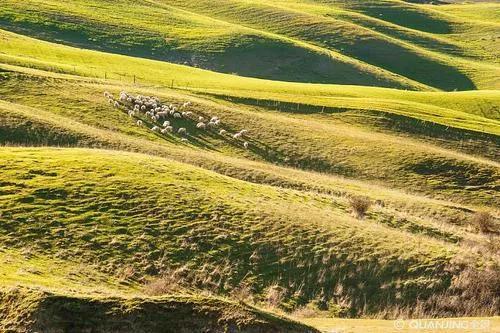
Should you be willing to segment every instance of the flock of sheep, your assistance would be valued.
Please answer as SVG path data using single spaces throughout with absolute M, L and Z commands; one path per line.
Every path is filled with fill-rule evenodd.
M 221 120 L 216 115 L 207 120 L 202 116 L 198 116 L 188 110 L 192 102 L 186 102 L 179 106 L 172 104 L 162 104 L 158 98 L 154 97 L 138 95 L 134 96 L 122 90 L 118 99 L 115 99 L 113 95 L 108 92 L 104 92 L 104 95 L 113 106 L 121 110 L 126 111 L 131 118 L 137 119 L 136 124 L 139 126 L 149 126 L 140 118 L 146 117 L 153 125 L 150 129 L 155 132 L 163 134 L 176 133 L 182 136 L 181 141 L 187 141 L 188 134 L 186 127 L 174 127 L 176 120 L 187 120 L 196 123 L 196 128 L 200 130 L 213 131 L 217 132 L 220 136 L 230 137 L 237 140 L 243 140 L 247 133 L 247 130 L 242 130 L 236 133 L 232 134 L 220 128 Z M 249 145 L 248 141 L 243 141 L 243 147 L 247 149 Z

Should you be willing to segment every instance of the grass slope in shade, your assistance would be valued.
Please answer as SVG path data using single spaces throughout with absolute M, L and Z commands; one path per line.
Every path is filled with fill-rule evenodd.
M 319 331 L 301 324 L 260 311 L 242 304 L 237 304 L 211 297 L 183 296 L 182 295 L 150 299 L 139 298 L 91 297 L 58 294 L 25 288 L 0 290 L 0 304 L 3 310 L 0 314 L 0 328 L 6 332 L 85 332 L 90 331 L 99 332 L 170 333 L 178 332 L 185 333 L 195 333 L 210 332 L 221 333 L 229 331 L 247 333 L 269 332 L 276 333 L 318 333 Z

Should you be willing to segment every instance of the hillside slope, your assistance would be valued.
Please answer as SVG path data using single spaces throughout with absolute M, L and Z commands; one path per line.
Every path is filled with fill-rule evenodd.
M 197 168 L 163 159 L 117 152 L 68 149 L 7 149 L 2 149 L 3 161 L 16 161 L 2 166 L 5 171 L 2 175 L 2 245 L 62 259 L 79 258 L 85 262 L 98 264 L 97 269 L 107 274 L 115 274 L 125 267 L 133 267 L 131 277 L 143 279 L 148 275 L 158 275 L 182 267 L 188 272 L 184 278 L 200 288 L 215 292 L 230 293 L 244 283 L 257 295 L 262 295 L 275 285 L 283 290 L 282 306 L 291 308 L 319 297 L 336 300 L 352 314 L 362 311 L 368 314 L 415 302 L 414 296 L 452 294 L 465 292 L 459 287 L 450 287 L 452 274 L 461 274 L 447 266 L 460 251 L 454 238 L 471 236 L 441 232 L 437 228 L 409 220 L 402 223 L 417 227 L 403 231 L 382 222 L 387 208 L 383 208 L 362 223 L 347 215 L 341 198 L 331 201 L 334 197 L 293 190 L 281 189 L 239 181 Z M 440 307 L 432 297 L 424 307 Z M 435 239 L 420 236 L 421 231 L 426 232 Z M 483 255 L 483 264 L 493 259 Z M 463 310 L 471 311 L 464 300 Z M 371 293 L 383 287 L 384 293 Z
M 458 10 L 450 14 L 440 11 L 440 6 L 425 6 L 393 1 L 335 1 L 325 2 L 295 1 L 272 2 L 268 1 L 250 2 L 239 0 L 219 1 L 216 7 L 209 1 L 192 1 L 124 0 L 109 2 L 100 0 L 61 2 L 50 0 L 5 1 L 0 12 L 0 27 L 52 41 L 56 41 L 87 48 L 185 64 L 240 75 L 290 81 L 351 84 L 416 89 L 469 90 L 473 89 L 497 88 L 499 71 L 497 50 L 492 42 L 500 30 L 498 23 L 476 20 Z M 499 7 L 476 5 L 480 11 L 485 8 L 498 11 Z
M 246 333 L 268 332 L 277 333 L 314 333 L 319 332 L 312 328 L 258 311 L 247 306 L 234 304 L 223 300 L 209 297 L 175 296 L 152 299 L 130 298 L 123 299 L 115 298 L 69 296 L 25 288 L 0 290 L 0 304 L 5 311 L 0 312 L 0 328 L 8 332 L 30 332 L 37 331 L 82 332 L 86 331 L 107 332 L 171 333 L 175 332 L 188 333 L 210 332 L 221 333 L 231 331 Z M 23 312 L 19 314 L 18 308 L 24 308 Z
M 223 0 L 216 5 L 205 0 L 73 1 L 31 0 L 23 2 L 5 0 L 0 9 L 0 310 L 0 329 L 77 332 L 114 330 L 156 332 L 167 322 L 177 331 L 316 332 L 271 312 L 349 317 L 498 316 L 500 279 L 498 250 L 500 213 L 500 91 L 498 87 L 498 51 L 493 42 L 498 28 L 497 4 L 435 5 L 395 1 L 306 0 L 268 1 Z M 467 8 L 487 14 L 483 20 Z M 91 314 L 100 319 L 84 323 Z

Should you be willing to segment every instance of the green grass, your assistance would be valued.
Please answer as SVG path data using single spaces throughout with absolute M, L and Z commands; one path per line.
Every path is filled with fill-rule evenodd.
M 220 162 L 227 156 L 253 159 L 261 162 L 276 163 L 284 166 L 360 179 L 402 189 L 411 184 L 414 193 L 424 193 L 433 197 L 469 204 L 484 205 L 494 204 L 497 199 L 494 193 L 498 175 L 498 164 L 494 161 L 498 145 L 495 136 L 481 136 L 472 132 L 431 127 L 417 136 L 410 129 L 419 122 L 406 117 L 407 126 L 395 131 L 395 123 L 401 126 L 404 122 L 385 113 L 380 114 L 357 109 L 328 113 L 312 113 L 282 112 L 197 98 L 193 111 L 206 115 L 217 114 L 225 121 L 228 131 L 246 127 L 251 133 L 253 149 L 246 151 L 239 146 L 215 136 L 195 132 L 191 146 L 178 150 L 179 138 L 161 139 L 146 129 L 140 129 L 124 114 L 112 109 L 101 95 L 102 91 L 108 89 L 116 92 L 121 88 L 89 83 L 77 83 L 22 74 L 4 74 L 4 84 L 0 90 L 12 104 L 4 103 L 0 104 L 6 115 L 12 115 L 12 119 L 4 124 L 3 142 L 36 144 L 48 140 L 52 144 L 106 147 L 160 154 L 182 160 L 188 154 L 202 160 L 208 156 Z M 165 100 L 183 100 L 195 98 L 167 90 L 163 92 Z M 33 119 L 27 123 L 18 119 Z M 155 95 L 163 90 L 156 90 Z
M 138 323 L 134 330 L 150 331 L 145 312 L 154 317 L 148 322 L 161 323 L 167 308 L 184 320 L 186 313 L 199 313 L 199 302 L 211 303 L 201 322 L 188 320 L 192 331 L 219 322 L 219 330 L 234 325 L 302 329 L 255 308 L 227 300 L 238 298 L 259 307 L 299 314 L 312 309 L 318 314 L 366 317 L 497 315 L 496 275 L 498 235 L 476 233 L 469 223 L 477 211 L 489 210 L 498 223 L 500 171 L 500 126 L 497 52 L 493 39 L 498 27 L 495 4 L 434 6 L 395 1 L 222 1 L 216 6 L 207 1 L 72 1 L 32 0 L 21 3 L 6 0 L 0 15 L 0 69 L 0 289 L 0 305 L 10 309 L 0 313 L 0 327 L 14 324 L 17 318 L 57 318 L 64 306 L 83 310 L 81 318 L 87 318 L 89 306 L 97 309 L 103 331 L 111 321 Z M 117 96 L 120 90 L 159 97 L 164 103 L 191 101 L 190 111 L 208 118 L 217 114 L 228 132 L 247 129 L 250 148 L 244 150 L 242 142 L 201 130 L 183 120 L 173 124 L 189 128 L 188 142 L 175 135 L 158 135 L 108 104 L 102 93 L 107 90 Z M 157 299 L 148 294 L 144 284 L 175 271 L 185 273 L 173 295 Z M 346 324 L 361 329 L 385 330 L 391 322 L 340 322 L 333 319 L 304 320 L 322 330 Z M 357 219 L 349 202 L 352 196 L 367 196 L 372 203 L 364 219 Z M 466 8 L 488 13 L 484 20 Z M 110 308 L 124 309 L 104 317 Z M 23 329 L 49 329 L 27 325 Z M 226 317 L 233 311 L 242 317 Z
M 297 1 L 251 3 L 239 0 L 226 0 L 213 7 L 210 1 L 158 1 L 148 0 L 136 1 L 122 0 L 117 2 L 97 1 L 72 1 L 64 4 L 50 0 L 35 0 L 28 2 L 7 2 L 0 12 L 0 26 L 41 38 L 89 48 L 155 59 L 172 61 L 229 73 L 287 81 L 352 84 L 417 89 L 432 87 L 445 90 L 469 90 L 477 88 L 485 89 L 498 87 L 497 53 L 489 38 L 495 38 L 498 24 L 473 19 L 466 15 L 454 16 L 444 14 L 430 6 L 426 7 L 393 1 L 359 3 L 347 1 L 326 4 Z M 476 5 L 481 9 L 488 10 L 487 5 Z M 34 5 L 41 10 L 31 11 Z
M 34 251 L 56 256 L 62 259 L 78 257 L 90 262 L 100 261 L 100 269 L 110 274 L 127 265 L 135 267 L 138 277 L 159 272 L 170 267 L 186 265 L 200 274 L 211 272 L 215 288 L 228 292 L 246 279 L 259 291 L 276 282 L 290 287 L 291 297 L 306 280 L 323 275 L 324 283 L 303 286 L 300 303 L 312 298 L 323 289 L 341 282 L 337 277 L 345 275 L 344 279 L 364 280 L 367 288 L 373 288 L 385 279 L 392 280 L 396 274 L 418 285 L 422 275 L 430 274 L 425 284 L 440 281 L 438 267 L 448 260 L 453 246 L 423 239 L 424 245 L 407 245 L 406 235 L 374 223 L 356 221 L 331 204 L 327 197 L 242 182 L 175 162 L 151 157 L 104 151 L 37 149 L 3 149 L 4 160 L 16 160 L 15 165 L 3 165 L 2 228 L 2 243 L 10 247 L 30 247 Z M 429 257 L 435 268 L 431 270 L 416 258 Z M 362 250 L 379 246 L 378 254 Z M 253 262 L 247 258 L 258 252 L 260 258 Z M 356 302 L 355 294 L 366 291 L 360 289 L 348 291 L 354 293 L 352 299 Z M 374 299 L 370 307 L 378 308 L 380 299 Z M 300 269 L 303 265 L 311 265 L 308 273 Z M 325 260 L 332 261 L 332 266 L 322 266 Z
M 460 251 L 449 236 L 437 235 L 422 236 L 420 229 L 402 229 L 381 223 L 385 218 L 384 210 L 374 210 L 366 221 L 361 222 L 349 216 L 345 201 L 330 195 L 283 189 L 240 181 L 208 171 L 165 159 L 119 152 L 67 149 L 3 148 L 3 160 L 16 162 L 2 165 L 2 226 L 1 243 L 8 247 L 23 249 L 64 260 L 77 257 L 84 262 L 99 263 L 98 269 L 106 274 L 116 274 L 126 267 L 133 267 L 134 277 L 139 278 L 177 267 L 186 266 L 197 276 L 201 287 L 228 294 L 243 282 L 249 284 L 257 295 L 264 297 L 266 288 L 276 283 L 287 290 L 282 307 L 294 308 L 324 294 L 329 296 L 340 286 L 344 286 L 343 296 L 352 302 L 347 311 L 375 313 L 399 304 L 412 303 L 416 294 L 442 293 L 449 285 L 451 276 L 444 269 Z M 371 293 L 383 285 L 383 294 Z
M 112 330 L 131 331 L 140 333 L 171 332 L 204 332 L 208 327 L 214 332 L 226 332 L 230 330 L 241 332 L 270 331 L 275 332 L 312 333 L 319 332 L 312 328 L 289 319 L 269 314 L 248 306 L 213 297 L 204 297 L 189 295 L 181 295 L 146 299 L 142 298 L 90 297 L 47 292 L 25 288 L 0 289 L 0 304 L 4 310 L 0 315 L 0 328 L 6 332 L 25 332 L 33 330 L 68 331 L 79 332 L 88 330 L 107 332 Z M 35 319 L 44 318 L 40 321 Z

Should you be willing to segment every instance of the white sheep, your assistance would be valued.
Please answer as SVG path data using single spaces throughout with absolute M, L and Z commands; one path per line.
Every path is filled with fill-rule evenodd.
M 234 140 L 235 139 L 238 139 L 242 137 L 242 134 L 241 133 L 237 133 L 233 135 Z
M 206 124 L 202 122 L 198 122 L 200 123 L 197 123 L 196 127 L 199 129 L 206 129 Z
M 189 116 L 193 115 L 193 113 L 189 111 L 184 113 L 186 114 L 186 117 L 191 117 Z
M 207 126 L 211 128 L 213 128 L 217 126 L 215 123 L 215 122 L 210 121 Z
M 114 107 L 116 108 L 120 108 L 120 103 L 117 101 L 114 102 Z
M 182 134 L 183 135 L 187 134 L 187 132 L 186 128 L 182 128 L 184 127 L 180 128 L 179 127 L 178 134 Z
M 130 117 L 131 117 L 135 116 L 135 112 L 132 110 L 128 111 L 129 118 Z
M 223 129 L 222 128 L 219 132 L 220 135 L 223 135 L 227 133 L 227 131 Z
M 170 126 L 170 122 L 168 121 L 164 121 L 163 126 L 164 127 Z
M 167 126 L 165 129 L 166 131 L 171 133 L 172 131 L 173 133 L 174 129 L 172 126 Z
M 239 132 L 241 135 L 245 135 L 248 131 L 244 129 Z
M 188 142 L 188 139 L 185 138 L 181 138 L 181 142 Z
M 199 122 L 203 122 L 204 121 L 204 117 L 200 116 L 199 116 L 198 120 Z
M 128 103 L 132 103 L 132 101 L 133 101 L 131 97 L 128 97 L 127 100 Z
M 142 120 L 138 120 L 136 124 L 138 125 L 136 126 L 142 126 L 143 124 Z
M 211 122 L 215 122 L 220 119 L 216 116 L 215 116 L 211 118 L 210 121 Z
M 155 126 L 151 128 L 152 131 L 157 132 L 161 129 L 157 126 Z
M 249 145 L 249 143 L 248 142 L 244 142 L 243 145 L 245 149 L 248 149 Z
M 181 114 L 176 112 L 175 114 L 174 112 L 174 116 L 173 114 L 174 118 L 182 118 Z

